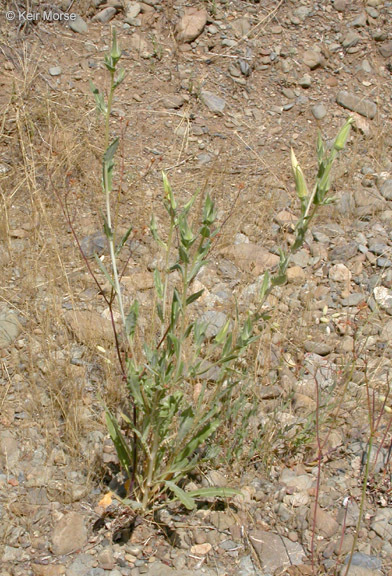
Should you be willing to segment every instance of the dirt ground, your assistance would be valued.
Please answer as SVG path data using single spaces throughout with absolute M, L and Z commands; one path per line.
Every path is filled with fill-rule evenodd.
M 88 29 L 78 34 L 64 22 L 26 21 L 22 14 L 54 9 L 50 2 L 0 1 L 0 114 L 1 268 L 0 307 L 1 331 L 0 444 L 0 546 L 5 574 L 133 575 L 148 573 L 169 574 L 200 574 L 202 564 L 213 574 L 306 574 L 311 568 L 311 548 L 316 549 L 316 573 L 345 574 L 343 563 L 355 535 L 356 521 L 340 517 L 343 498 L 350 497 L 357 507 L 361 497 L 360 458 L 369 437 L 369 404 L 378 405 L 378 447 L 386 453 L 377 477 L 370 486 L 356 550 L 362 556 L 348 574 L 392 574 L 392 519 L 390 512 L 390 423 L 379 399 L 389 390 L 391 305 L 379 302 L 373 290 L 379 286 L 391 298 L 392 192 L 386 183 L 391 179 L 392 4 L 378 0 L 291 0 L 248 2 L 241 0 L 113 2 L 57 1 L 54 11 L 81 16 Z M 254 305 L 252 294 L 261 273 L 258 259 L 232 255 L 231 246 L 251 243 L 275 255 L 290 242 L 292 230 L 286 214 L 299 215 L 290 159 L 292 147 L 310 183 L 317 168 L 316 143 L 318 130 L 330 144 L 350 113 L 356 119 L 347 149 L 336 164 L 332 191 L 338 201 L 321 212 L 287 283 L 271 299 L 274 326 L 268 330 L 257 363 L 262 418 L 273 415 L 260 440 L 260 451 L 251 461 L 220 469 L 231 486 L 250 487 L 235 523 L 219 527 L 216 510 L 193 518 L 176 517 L 179 529 L 192 534 L 184 544 L 175 548 L 159 530 L 143 524 L 126 553 L 112 538 L 115 528 L 108 523 L 98 537 L 92 528 L 99 515 L 98 502 L 106 490 L 107 468 L 116 458 L 105 428 L 101 396 L 114 409 L 125 395 L 116 367 L 110 320 L 101 294 L 92 280 L 71 230 L 75 232 L 93 270 L 106 283 L 91 255 L 106 253 L 102 225 L 104 202 L 100 181 L 103 149 L 103 119 L 97 113 L 89 82 L 107 92 L 108 80 L 103 61 L 116 28 L 126 75 L 114 98 L 110 136 L 120 136 L 113 199 L 118 230 L 133 226 L 124 288 L 127 302 L 139 296 L 143 330 L 148 330 L 153 263 L 158 253 L 148 228 L 154 213 L 163 237 L 167 228 L 163 206 L 162 169 L 167 175 L 181 205 L 198 189 L 208 192 L 216 203 L 221 231 L 207 273 L 200 279 L 212 296 L 214 311 L 234 312 L 238 303 L 241 314 Z M 337 417 L 332 408 L 325 418 L 335 435 L 323 462 L 319 519 L 331 524 L 325 532 L 310 519 L 317 475 L 315 428 L 305 426 L 314 410 L 314 391 L 294 388 L 308 371 L 309 354 L 317 354 L 339 370 L 352 366 L 351 379 Z M 290 566 L 269 564 L 262 552 L 235 530 L 240 526 L 256 538 L 254 530 L 276 533 L 303 547 L 304 559 Z M 83 516 L 89 539 L 82 551 L 56 549 L 52 531 L 72 512 Z M 206 23 L 193 41 L 182 41 L 178 24 L 194 8 L 207 14 Z M 240 552 L 220 546 L 222 532 L 242 542 Z M 347 270 L 345 285 L 330 272 L 336 262 Z M 290 469 L 295 478 L 312 477 L 304 489 L 283 474 Z M 287 422 L 301 430 L 298 440 L 284 432 Z M 208 521 L 218 534 L 208 539 L 200 535 Z M 95 20 L 107 7 L 114 11 L 108 23 Z M 79 555 L 87 552 L 96 563 L 77 564 Z M 356 293 L 365 294 L 364 301 L 344 302 Z M 242 557 L 252 558 L 252 569 L 239 563 Z M 192 546 L 212 544 L 208 554 Z M 9 334 L 10 314 L 17 328 Z M 370 402 L 365 380 L 375 395 Z M 110 539 L 106 552 L 101 540 Z M 293 502 L 293 494 L 307 495 Z M 325 341 L 327 348 L 311 346 Z M 75 309 L 83 314 L 72 320 Z

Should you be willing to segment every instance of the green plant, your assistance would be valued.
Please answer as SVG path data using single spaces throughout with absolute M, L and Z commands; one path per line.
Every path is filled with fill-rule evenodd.
M 139 306 L 135 300 L 126 314 L 120 283 L 118 256 L 131 232 L 131 227 L 117 246 L 111 216 L 112 177 L 118 138 L 109 144 L 109 122 L 114 92 L 124 77 L 124 70 L 115 71 L 121 55 L 114 32 L 111 52 L 105 58 L 105 65 L 110 74 L 110 88 L 107 103 L 97 88 L 91 85 L 97 105 L 105 119 L 105 152 L 103 156 L 102 186 L 105 197 L 106 212 L 104 220 L 104 230 L 109 242 L 111 270 L 97 258 L 98 265 L 111 286 L 112 294 L 108 302 L 113 320 L 113 306 L 116 302 L 120 313 L 122 334 L 115 333 L 119 362 L 129 393 L 130 409 L 121 413 L 122 424 L 110 410 L 106 409 L 107 426 L 123 469 L 128 477 L 128 505 L 145 510 L 158 505 L 169 494 L 191 510 L 195 506 L 197 497 L 234 495 L 237 491 L 226 488 L 214 488 L 186 491 L 184 485 L 187 475 L 204 462 L 212 461 L 216 454 L 214 439 L 218 430 L 241 410 L 238 398 L 245 399 L 242 389 L 249 375 L 246 363 L 241 361 L 253 343 L 262 333 L 260 321 L 266 317 L 261 311 L 262 304 L 274 286 L 284 283 L 291 255 L 302 246 L 306 232 L 318 206 L 328 204 L 329 176 L 332 164 L 339 150 L 343 149 L 352 119 L 348 120 L 336 139 L 331 153 L 327 156 L 320 136 L 318 146 L 319 168 L 315 189 L 309 196 L 303 174 L 293 153 L 292 161 L 298 196 L 301 204 L 301 216 L 297 225 L 295 241 L 288 253 L 282 252 L 276 275 L 265 274 L 260 293 L 260 307 L 241 323 L 239 318 L 231 319 L 212 337 L 207 336 L 208 325 L 192 314 L 193 304 L 202 296 L 203 290 L 193 290 L 194 280 L 206 264 L 211 244 L 217 233 L 215 207 L 209 195 L 201 198 L 202 213 L 198 222 L 191 224 L 190 214 L 198 193 L 183 207 L 179 207 L 167 177 L 163 173 L 164 203 L 168 221 L 166 238 L 159 234 L 156 219 L 152 218 L 149 230 L 163 254 L 163 265 L 156 267 L 154 275 L 155 297 L 155 310 L 151 312 L 150 337 L 140 347 Z M 213 384 L 202 376 L 213 367 L 218 370 Z M 126 351 L 125 363 L 119 349 L 122 340 Z M 244 434 L 236 434 L 240 442 Z

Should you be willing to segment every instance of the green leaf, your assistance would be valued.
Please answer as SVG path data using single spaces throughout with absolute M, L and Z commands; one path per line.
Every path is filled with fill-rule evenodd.
M 104 218 L 104 230 L 105 236 L 109 239 L 107 240 L 112 240 L 113 238 L 113 232 L 111 228 L 109 226 L 106 218 Z
M 168 341 L 172 344 L 176 357 L 178 357 L 180 352 L 180 342 L 178 338 L 172 333 L 168 333 L 167 337 Z
M 116 249 L 116 256 L 118 256 L 120 254 L 121 250 L 127 241 L 133 228 L 131 225 L 130 227 L 123 236 Z
M 200 298 L 204 291 L 204 289 L 202 289 L 190 295 L 186 300 L 186 305 L 188 305 L 194 302 L 195 301 L 199 298 Z
M 196 504 L 192 497 L 173 482 L 166 480 L 165 485 L 188 510 L 192 510 L 195 508 Z
M 101 113 L 106 114 L 107 112 L 107 108 L 104 99 L 103 95 L 99 92 L 98 88 L 94 85 L 92 81 L 90 79 L 90 88 L 94 96 L 97 108 Z
M 126 327 L 125 325 L 127 335 L 131 338 L 133 338 L 136 329 L 139 310 L 139 305 L 137 300 L 135 300 L 132 305 L 128 314 L 126 318 Z
M 98 265 L 101 271 L 114 290 L 115 290 L 115 285 L 113 280 L 107 269 L 96 253 L 94 255 L 96 262 Z
M 108 166 L 112 162 L 118 147 L 119 143 L 119 138 L 117 137 L 108 147 L 103 156 L 104 163 Z
M 267 270 L 264 275 L 259 297 L 260 297 L 260 300 L 263 300 L 266 294 L 269 287 L 270 280 L 270 276 L 268 270 Z
M 216 343 L 221 344 L 223 343 L 226 338 L 227 333 L 230 326 L 230 320 L 229 318 L 226 322 L 218 332 L 215 337 L 214 340 Z
M 108 430 L 109 434 L 114 444 L 118 457 L 123 468 L 126 473 L 130 476 L 131 472 L 130 468 L 132 464 L 133 460 L 133 456 L 132 451 L 129 447 L 120 429 L 117 421 L 108 409 L 106 407 L 105 412 L 106 423 Z
M 150 230 L 155 241 L 157 241 L 162 247 L 166 249 L 167 248 L 166 244 L 162 241 L 158 234 L 155 216 L 153 213 L 150 224 Z
M 154 284 L 157 295 L 159 299 L 163 299 L 163 286 L 160 273 L 158 269 L 159 268 L 155 268 L 154 273 Z
M 115 89 L 121 84 L 124 79 L 125 75 L 125 69 L 123 68 L 122 67 L 119 71 L 118 76 L 117 76 L 113 85 L 113 89 Z
M 203 498 L 214 497 L 218 497 L 227 498 L 242 494 L 240 490 L 226 487 L 209 487 L 207 488 L 202 488 L 194 490 L 187 492 L 188 495 L 195 498 L 199 497 Z

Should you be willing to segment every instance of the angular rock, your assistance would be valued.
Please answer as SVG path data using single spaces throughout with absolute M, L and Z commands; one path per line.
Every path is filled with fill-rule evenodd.
M 222 115 L 225 108 L 226 104 L 225 100 L 219 96 L 209 91 L 204 90 L 200 92 L 203 101 L 210 111 L 218 115 Z
M 189 43 L 193 41 L 202 33 L 207 22 L 207 9 L 188 8 L 176 27 L 177 37 L 178 41 L 182 43 Z
M 338 93 L 336 99 L 337 103 L 343 107 L 354 112 L 371 119 L 375 117 L 377 112 L 377 105 L 373 102 L 357 95 L 353 93 L 343 90 Z
M 141 6 L 139 2 L 135 1 L 128 1 L 125 7 L 125 14 L 126 18 L 132 18 L 130 19 L 137 18 L 137 17 L 141 11 Z
M 70 512 L 58 521 L 54 528 L 52 536 L 52 549 L 54 554 L 59 555 L 67 554 L 75 550 L 81 549 L 87 543 L 87 531 L 84 522 L 84 518 L 82 515 L 75 512 Z
M 73 32 L 81 34 L 86 34 L 88 31 L 88 26 L 84 19 L 79 15 L 76 15 L 76 19 L 72 21 L 69 22 L 69 27 Z
M 392 179 L 387 179 L 383 184 L 380 189 L 380 191 L 383 197 L 387 200 L 392 200 Z
M 207 338 L 212 338 L 217 335 L 219 331 L 225 324 L 227 320 L 227 316 L 222 312 L 215 311 L 213 310 L 209 310 L 202 315 L 201 320 L 207 324 L 206 334 Z
M 22 327 L 19 321 L 17 314 L 12 311 L 6 309 L 0 312 L 0 349 L 9 346 L 19 335 L 22 329 Z
M 333 7 L 339 12 L 344 12 L 346 8 L 347 4 L 347 0 L 334 0 Z
M 116 14 L 116 8 L 110 6 L 102 10 L 92 18 L 93 23 L 94 22 L 98 22 L 103 24 L 108 22 L 113 19 Z
M 162 103 L 164 107 L 170 109 L 170 108 L 174 109 L 178 109 L 179 108 L 184 104 L 185 100 L 183 96 L 179 94 L 175 94 L 168 96 L 163 99 Z
M 101 256 L 103 253 L 108 252 L 109 248 L 107 238 L 103 232 L 98 231 L 84 237 L 80 242 L 80 246 L 82 250 L 85 257 L 90 259 L 94 257 L 94 254 L 97 254 L 97 256 Z
M 289 566 L 302 564 L 305 557 L 305 552 L 301 545 L 290 541 L 289 539 L 270 532 L 259 530 L 253 530 L 249 532 L 249 537 L 253 547 L 262 565 L 265 572 L 273 573 L 278 569 L 288 568 Z
M 64 319 L 71 330 L 79 341 L 85 343 L 104 343 L 113 342 L 113 331 L 111 321 L 101 316 L 98 312 L 92 311 L 75 311 L 71 310 L 64 313 Z
M 19 443 L 17 439 L 13 437 L 11 433 L 7 431 L 0 432 L 0 468 L 10 468 L 12 472 L 14 466 L 19 462 Z
M 238 19 L 233 21 L 231 25 L 237 38 L 241 38 L 245 36 L 249 33 L 251 29 L 251 25 L 248 19 L 246 18 L 240 18 Z
M 337 264 L 332 266 L 329 271 L 329 278 L 334 281 L 339 282 L 348 282 L 350 281 L 352 276 L 351 272 L 344 264 L 340 263 Z
M 313 70 L 320 66 L 322 63 L 322 57 L 321 53 L 317 50 L 308 50 L 304 52 L 303 59 L 304 64 L 308 66 L 311 70 Z
M 267 251 L 267 250 L 256 244 L 250 242 L 248 243 L 242 243 L 223 249 L 221 253 L 225 255 L 228 259 L 233 261 L 235 265 L 245 271 L 250 272 L 255 276 L 258 276 L 265 272 L 266 268 L 271 268 L 275 266 L 279 263 L 279 258 L 278 256 Z
M 331 513 L 317 506 L 317 510 L 315 526 L 316 532 L 325 538 L 331 538 L 339 529 L 339 525 L 338 523 Z M 314 519 L 314 507 L 313 505 L 309 512 L 309 520 L 313 525 Z
M 387 42 L 386 42 L 379 46 L 379 51 L 381 55 L 385 58 L 388 58 L 392 56 L 392 40 Z
M 65 566 L 61 564 L 41 564 L 33 563 L 32 568 L 34 576 L 62 576 L 65 572 Z

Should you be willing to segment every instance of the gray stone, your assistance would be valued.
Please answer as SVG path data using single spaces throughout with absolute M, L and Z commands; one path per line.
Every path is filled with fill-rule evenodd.
M 257 571 L 252 560 L 252 557 L 249 555 L 241 558 L 239 563 L 238 570 L 238 576 L 261 576 L 259 571 Z
M 219 96 L 207 90 L 203 90 L 201 93 L 201 96 L 204 103 L 209 109 L 212 112 L 218 115 L 222 115 L 225 108 L 226 104 L 225 100 Z
M 53 67 L 49 68 L 49 74 L 52 76 L 57 76 L 61 75 L 62 71 L 61 67 L 59 66 L 55 66 L 57 67 Z
M 187 8 L 183 16 L 177 25 L 176 30 L 178 42 L 189 43 L 193 41 L 202 33 L 207 22 L 207 12 L 205 8 L 199 9 L 193 7 L 191 8 Z
M 8 431 L 0 432 L 0 467 L 5 469 L 8 468 L 12 471 L 14 467 L 15 467 L 19 460 L 19 444 L 16 438 Z
M 344 38 L 342 42 L 342 46 L 346 49 L 351 48 L 356 46 L 361 39 L 361 37 L 354 31 L 350 31 Z
M 18 337 L 22 329 L 22 327 L 17 314 L 12 311 L 6 309 L 0 312 L 0 349 L 7 347 Z
M 367 18 L 365 13 L 362 13 L 354 19 L 352 23 L 352 26 L 355 27 L 362 27 L 366 26 L 367 22 Z
M 373 39 L 378 42 L 381 42 L 387 39 L 388 36 L 387 32 L 384 31 L 380 29 L 374 29 L 371 34 Z
M 313 341 L 305 341 L 304 347 L 307 352 L 315 353 L 321 356 L 326 356 L 334 350 L 335 346 L 335 342 L 325 342 Z
M 392 509 L 388 508 L 380 508 L 377 512 L 371 524 L 371 529 L 379 536 L 385 540 L 390 540 L 392 537 Z M 370 563 L 369 559 L 367 563 Z
M 354 293 L 343 299 L 342 300 L 341 302 L 343 306 L 356 306 L 362 302 L 366 301 L 366 295 L 359 293 Z
M 387 200 L 392 200 L 392 179 L 387 179 L 383 184 L 380 189 L 380 191 L 383 197 Z
M 142 22 L 140 18 L 134 18 L 126 17 L 124 20 L 125 24 L 127 24 L 130 26 L 136 27 L 140 27 L 142 23 Z
M 319 104 L 312 107 L 311 110 L 312 113 L 315 118 L 315 119 L 319 120 L 323 119 L 326 116 L 327 112 L 327 111 L 324 105 L 323 104 Z
M 308 74 L 304 74 L 299 81 L 299 85 L 303 88 L 308 88 L 311 86 L 312 80 L 311 76 Z
M 279 568 L 288 568 L 289 566 L 302 564 L 305 557 L 304 549 L 298 543 L 292 542 L 289 539 L 270 532 L 259 530 L 254 530 L 249 532 L 249 537 L 253 547 L 255 550 L 264 570 L 272 573 Z
M 135 1 L 128 1 L 125 7 L 125 14 L 126 18 L 137 18 L 141 10 L 141 6 L 139 2 Z
M 249 33 L 251 29 L 251 25 L 248 19 L 246 18 L 240 18 L 238 19 L 233 21 L 231 25 L 234 31 L 234 33 L 237 38 L 241 38 L 245 36 Z
M 344 262 L 352 258 L 357 254 L 358 250 L 358 246 L 356 242 L 350 242 L 337 246 L 330 251 L 329 256 L 329 260 L 333 261 L 336 260 L 341 260 Z
M 254 243 L 244 243 L 246 242 L 223 249 L 221 252 L 225 257 L 234 262 L 234 264 L 243 270 L 251 273 L 255 276 L 258 276 L 265 272 L 266 269 L 275 266 L 279 263 L 279 257 L 276 255 L 269 252 L 264 248 Z
M 94 257 L 94 253 L 98 255 L 96 256 L 100 256 L 104 253 L 109 251 L 108 241 L 106 236 L 102 231 L 98 231 L 83 237 L 80 243 L 81 248 L 85 257 L 90 259 Z
M 116 8 L 109 6 L 101 11 L 93 17 L 92 21 L 94 22 L 98 22 L 103 24 L 108 22 L 113 19 L 116 14 Z
M 370 574 L 381 574 L 381 572 L 377 572 L 382 569 L 382 563 L 381 559 L 376 556 L 369 555 L 361 552 L 355 552 L 352 557 L 351 566 L 354 567 L 363 568 L 364 570 L 368 570 Z M 360 572 L 355 572 L 351 573 L 351 571 L 348 573 L 358 575 L 363 574 Z M 349 560 L 349 555 L 345 559 L 345 565 L 347 565 Z M 363 572 L 364 576 L 367 573 Z
M 385 58 L 388 58 L 392 56 L 392 40 L 387 42 L 386 42 L 379 46 L 379 51 L 381 55 Z
M 183 96 L 179 94 L 175 94 L 168 96 L 163 99 L 162 103 L 164 107 L 170 109 L 170 108 L 174 109 L 178 109 L 179 108 L 184 104 L 185 100 Z
M 76 33 L 82 34 L 86 34 L 88 31 L 88 26 L 84 19 L 79 15 L 76 15 L 76 19 L 72 21 L 69 22 L 69 26 L 72 31 Z
M 315 69 L 321 65 L 322 63 L 322 57 L 321 53 L 317 50 L 306 50 L 303 56 L 303 60 L 304 64 L 308 66 L 311 70 Z
M 339 12 L 344 12 L 346 8 L 347 4 L 347 0 L 334 0 L 333 7 Z
M 294 13 L 297 18 L 301 21 L 304 22 L 306 18 L 310 15 L 312 11 L 309 7 L 305 6 L 301 6 L 295 10 Z
M 368 60 L 365 59 L 361 64 L 361 70 L 364 72 L 369 74 L 372 73 L 372 68 Z
M 67 554 L 75 550 L 81 549 L 87 543 L 87 531 L 84 524 L 84 518 L 82 515 L 75 512 L 70 512 L 58 521 L 53 530 L 52 539 L 52 549 L 55 555 L 60 555 Z
M 375 117 L 377 112 L 377 105 L 373 102 L 355 94 L 344 90 L 338 93 L 336 99 L 337 103 L 343 107 L 352 111 L 356 112 L 361 115 L 371 119 Z
M 207 338 L 212 338 L 217 335 L 219 331 L 225 324 L 227 320 L 227 316 L 222 312 L 211 310 L 203 314 L 201 318 L 202 321 L 207 323 L 208 325 L 206 332 Z

